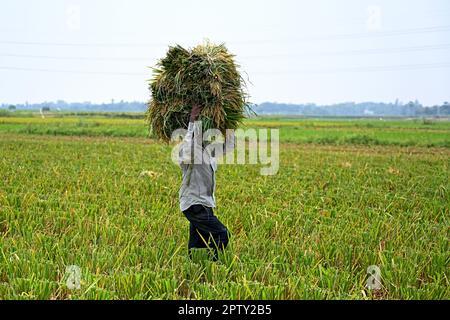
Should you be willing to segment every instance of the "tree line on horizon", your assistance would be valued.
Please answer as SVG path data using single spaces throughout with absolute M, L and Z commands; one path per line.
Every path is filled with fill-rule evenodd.
M 266 102 L 259 104 L 255 104 L 252 108 L 257 115 L 282 115 L 305 116 L 321 116 L 325 117 L 330 116 L 371 117 L 391 116 L 408 117 L 439 116 L 450 116 L 450 103 L 445 101 L 442 105 L 424 106 L 417 101 L 411 102 L 404 104 L 397 101 L 395 103 L 373 102 L 365 102 L 361 103 L 349 102 L 326 105 L 318 105 L 313 103 L 301 104 L 291 104 L 271 102 Z M 17 104 L 1 104 L 0 109 L 12 111 L 21 110 L 40 110 L 56 112 L 65 112 L 69 111 L 76 112 L 145 112 L 147 109 L 147 104 L 143 102 L 135 101 L 130 102 L 124 101 L 105 103 L 77 102 L 67 102 L 60 100 L 54 102 L 31 103 Z

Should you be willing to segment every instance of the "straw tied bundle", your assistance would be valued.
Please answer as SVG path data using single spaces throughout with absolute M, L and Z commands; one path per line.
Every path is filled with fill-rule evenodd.
M 178 45 L 169 48 L 166 57 L 160 60 L 154 70 L 153 78 L 150 82 L 150 88 L 152 97 L 149 103 L 146 118 L 150 126 L 151 133 L 164 141 L 169 142 L 173 131 L 179 128 L 187 128 L 191 111 L 193 104 L 200 104 L 202 108 L 199 118 L 202 122 L 203 131 L 212 128 L 218 129 L 225 134 L 225 129 L 236 129 L 249 111 L 251 111 L 245 90 L 245 82 L 238 71 L 233 55 L 229 53 L 225 46 L 207 43 L 188 50 Z

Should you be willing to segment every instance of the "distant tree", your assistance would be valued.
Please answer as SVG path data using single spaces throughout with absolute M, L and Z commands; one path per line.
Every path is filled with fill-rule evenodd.
M 45 110 L 46 112 L 50 111 L 50 107 L 42 107 L 42 109 L 40 109 L 44 112 Z
M 439 109 L 440 116 L 441 115 L 450 116 L 450 103 L 448 102 L 444 102 L 444 103 Z
M 9 105 L 8 108 L 8 110 L 12 111 L 16 110 L 16 106 L 12 105 Z
M 410 116 L 414 114 L 415 114 L 416 104 L 417 106 L 417 101 L 415 102 L 410 101 L 404 106 L 403 107 L 403 112 L 402 112 L 404 116 Z

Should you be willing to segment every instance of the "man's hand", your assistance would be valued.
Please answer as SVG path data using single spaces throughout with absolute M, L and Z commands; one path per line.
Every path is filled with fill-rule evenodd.
M 195 122 L 197 120 L 202 109 L 202 106 L 199 104 L 194 104 L 191 111 L 190 118 L 190 122 Z

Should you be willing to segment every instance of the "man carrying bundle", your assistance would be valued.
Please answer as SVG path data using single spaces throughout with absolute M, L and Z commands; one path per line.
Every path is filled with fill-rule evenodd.
M 214 192 L 218 153 L 223 153 L 227 147 L 234 147 L 234 138 L 227 137 L 225 147 L 216 143 L 205 143 L 201 137 L 204 130 L 209 133 L 214 130 L 224 133 L 238 128 L 247 115 L 252 113 L 250 104 L 247 100 L 246 84 L 239 71 L 233 55 L 227 49 L 224 44 L 216 45 L 208 41 L 189 50 L 177 45 L 169 47 L 166 56 L 159 60 L 153 71 L 153 76 L 149 84 L 151 95 L 146 115 L 151 135 L 168 143 L 172 142 L 173 133 L 182 128 L 189 128 L 182 146 L 179 163 L 183 172 L 183 179 L 180 191 L 180 207 L 191 224 L 190 229 L 189 252 L 194 248 L 212 247 L 215 260 L 219 250 L 223 250 L 228 245 L 228 229 L 217 219 L 212 210 L 215 206 Z M 209 152 L 213 146 L 215 152 Z
M 205 144 L 202 140 L 202 134 L 201 121 L 197 121 L 202 108 L 200 105 L 194 105 L 191 111 L 188 129 L 180 148 L 180 156 L 179 161 L 182 172 L 182 182 L 179 194 L 180 208 L 190 223 L 190 233 L 188 247 L 190 257 L 192 258 L 192 248 L 209 248 L 213 253 L 212 258 L 215 262 L 218 258 L 218 251 L 225 249 L 229 240 L 229 232 L 225 225 L 214 215 L 213 210 L 215 206 L 215 173 L 217 169 L 217 154 L 212 154 L 205 149 Z M 227 134 L 227 138 L 224 145 L 223 152 L 230 151 L 234 146 L 234 134 Z

